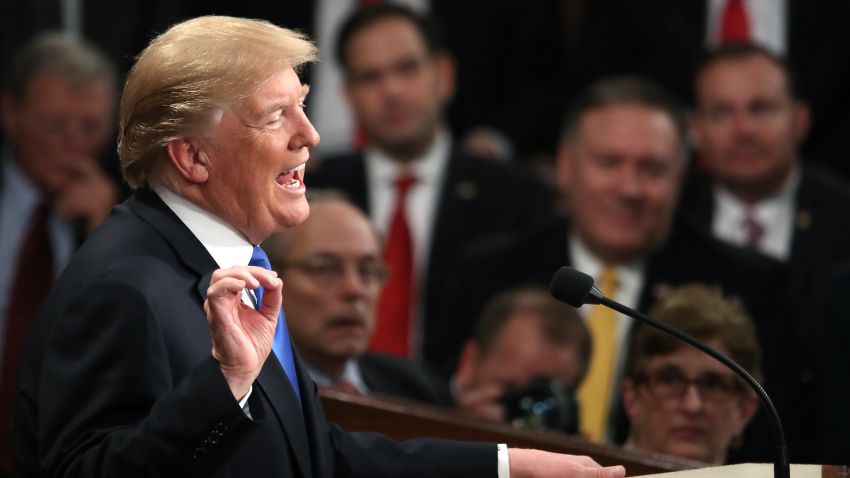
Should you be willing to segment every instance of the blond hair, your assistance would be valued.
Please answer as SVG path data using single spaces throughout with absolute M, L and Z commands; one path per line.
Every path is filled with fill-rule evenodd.
M 164 182 L 165 146 L 171 141 L 192 134 L 202 133 L 217 122 L 225 111 L 236 106 L 264 81 L 286 68 L 299 69 L 302 65 L 317 60 L 317 49 L 305 35 L 264 21 L 220 16 L 205 16 L 179 23 L 154 39 L 138 58 L 128 76 L 121 100 L 118 149 L 125 180 L 132 189 Z

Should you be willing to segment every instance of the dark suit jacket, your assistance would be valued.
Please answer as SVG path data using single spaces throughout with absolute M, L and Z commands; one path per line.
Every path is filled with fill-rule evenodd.
M 831 380 L 829 374 L 824 375 L 822 368 L 816 365 L 816 358 L 822 346 L 821 340 L 824 323 L 824 307 L 836 265 L 850 259 L 850 217 L 846 212 L 850 199 L 850 186 L 841 179 L 812 165 L 803 165 L 801 172 L 801 179 L 795 199 L 796 207 L 790 254 L 787 264 L 788 271 L 787 298 L 795 311 L 793 329 L 798 336 L 800 345 L 796 353 L 798 393 L 801 398 L 800 409 L 817 410 L 816 390 L 823 380 Z M 694 219 L 704 231 L 710 234 L 715 205 L 712 181 L 703 174 L 693 173 L 682 199 L 682 210 Z M 804 440 L 794 451 L 800 459 L 809 462 L 816 461 L 820 455 L 816 440 Z M 815 420 L 799 421 L 803 428 L 793 431 L 801 437 L 820 437 Z
M 371 392 L 435 405 L 452 406 L 452 401 L 447 384 L 443 382 L 424 367 L 403 358 L 377 353 L 367 353 L 356 359 L 364 381 Z
M 27 344 L 18 386 L 15 418 L 17 476 L 302 476 L 373 476 L 496 475 L 496 445 L 461 444 L 434 440 L 398 443 L 374 434 L 347 434 L 325 421 L 314 385 L 296 354 L 301 404 L 272 353 L 255 383 L 248 403 L 253 420 L 246 416 L 233 398 L 216 361 L 211 356 L 211 338 L 202 306 L 212 271 L 218 267 L 195 237 L 153 193 L 141 191 L 114 211 L 102 227 L 85 243 L 61 277 L 42 311 Z
M 546 186 L 517 167 L 471 156 L 456 150 L 449 160 L 436 213 L 428 259 L 427 274 L 420 293 L 424 336 L 422 353 L 427 364 L 438 367 L 448 352 L 440 346 L 442 335 L 450 332 L 451 325 L 435 316 L 436 310 L 442 310 L 446 299 L 442 289 L 459 250 L 466 245 L 475 243 L 491 235 L 534 227 L 550 219 L 553 201 L 551 192 Z M 334 188 L 345 192 L 351 200 L 368 213 L 370 203 L 364 159 L 361 154 L 324 159 L 306 177 L 307 187 Z
M 665 287 L 697 282 L 720 287 L 724 293 L 739 297 L 753 316 L 764 355 L 763 366 L 767 380 L 765 386 L 787 420 L 785 424 L 790 434 L 805 417 L 792 417 L 792 412 L 802 414 L 797 407 L 799 399 L 796 383 L 799 366 L 789 352 L 798 348 L 789 326 L 791 319 L 781 298 L 786 276 L 784 268 L 780 263 L 754 253 L 724 244 L 710 237 L 686 219 L 680 217 L 666 243 L 647 259 L 644 282 L 637 309 L 645 313 L 652 307 Z M 505 236 L 478 248 L 465 251 L 449 295 L 453 308 L 445 311 L 444 319 L 454 324 L 453 335 L 444 337 L 443 347 L 454 350 L 465 335 L 470 334 L 478 315 L 488 300 L 501 291 L 524 285 L 548 286 L 556 270 L 561 266 L 571 264 L 566 242 L 570 224 L 563 222 L 519 236 Z M 745 440 L 746 448 L 733 455 L 731 460 L 771 460 L 773 456 L 770 428 L 765 416 L 760 416 L 748 430 Z M 617 440 L 624 440 L 627 428 L 623 418 L 615 426 Z
M 790 295 L 801 302 L 797 304 L 800 310 L 797 330 L 811 345 L 818 335 L 821 327 L 819 311 L 824 300 L 823 296 L 836 265 L 845 259 L 850 258 L 850 217 L 847 213 L 847 206 L 850 202 L 850 184 L 828 172 L 811 165 L 802 165 L 801 178 L 795 199 L 796 207 L 790 254 L 788 261 Z M 693 172 L 682 197 L 682 210 L 710 235 L 715 207 L 714 194 L 714 184 L 704 173 Z
M 850 463 L 850 440 L 847 439 L 850 428 L 850 410 L 847 406 L 847 398 L 850 394 L 850 353 L 847 348 L 850 341 L 850 263 L 846 263 L 837 271 L 828 291 L 826 305 L 824 309 L 824 328 L 818 339 L 817 370 L 821 379 L 818 384 L 818 399 L 817 406 L 813 408 L 818 420 L 820 440 L 817 447 L 816 463 L 845 464 Z

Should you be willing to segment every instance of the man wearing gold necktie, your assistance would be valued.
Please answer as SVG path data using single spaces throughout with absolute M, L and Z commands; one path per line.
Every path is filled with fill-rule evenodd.
M 632 308 L 647 311 L 670 287 L 690 282 L 702 282 L 721 287 L 724 293 L 740 296 L 759 326 L 760 339 L 766 342 L 765 359 L 780 383 L 789 373 L 772 364 L 787 363 L 787 317 L 776 301 L 776 293 L 784 283 L 783 269 L 779 263 L 745 250 L 724 244 L 675 213 L 686 162 L 686 127 L 682 111 L 664 90 L 642 78 L 620 77 L 600 80 L 579 95 L 567 115 L 555 169 L 556 185 L 566 201 L 570 215 L 560 223 L 521 233 L 489 247 L 470 252 L 459 261 L 458 283 L 450 293 L 458 309 L 452 317 L 458 325 L 477 312 L 476 306 L 500 291 L 518 284 L 548 284 L 558 266 L 568 264 L 593 276 L 597 286 L 607 296 Z M 595 441 L 619 441 L 625 438 L 625 417 L 617 413 L 620 382 L 632 320 L 598 305 L 579 308 L 592 334 L 593 349 L 588 373 L 578 390 L 581 434 Z M 749 459 L 770 455 L 750 454 Z
M 686 161 L 686 129 L 681 111 L 664 92 L 646 81 L 633 78 L 613 78 L 593 84 L 575 104 L 566 122 L 556 172 L 558 186 L 568 201 L 570 213 L 565 262 L 595 277 L 596 284 L 605 295 L 634 308 L 646 310 L 672 286 L 694 281 L 722 286 L 724 293 L 740 295 L 760 324 L 761 341 L 769 343 L 765 355 L 782 361 L 782 350 L 791 340 L 780 324 L 791 318 L 776 306 L 765 306 L 766 298 L 784 285 L 783 270 L 778 263 L 744 250 L 727 247 L 675 214 Z M 615 432 L 622 433 L 623 428 L 614 412 L 619 410 L 618 394 L 625 361 L 627 340 L 633 321 L 599 305 L 581 307 L 593 338 L 593 350 L 588 374 L 578 391 L 581 433 L 596 441 L 616 440 Z

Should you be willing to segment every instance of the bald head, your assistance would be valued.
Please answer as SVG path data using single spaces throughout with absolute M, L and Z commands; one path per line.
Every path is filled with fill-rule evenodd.
M 266 241 L 264 245 L 276 270 L 282 275 L 284 282 L 284 308 L 291 333 L 302 355 L 310 366 L 335 378 L 341 373 L 346 361 L 363 353 L 368 345 L 373 328 L 376 303 L 385 271 L 381 258 L 379 241 L 368 220 L 360 210 L 343 199 L 335 198 L 311 201 L 311 214 L 304 223 Z

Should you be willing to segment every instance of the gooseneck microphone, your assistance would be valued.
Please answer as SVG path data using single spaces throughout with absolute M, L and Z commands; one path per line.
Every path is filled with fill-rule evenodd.
M 679 330 L 623 305 L 604 296 L 594 285 L 594 278 L 574 268 L 563 266 L 555 273 L 550 286 L 550 291 L 553 297 L 577 308 L 585 304 L 600 304 L 661 330 L 693 346 L 714 358 L 732 370 L 739 376 L 755 391 L 768 411 L 777 445 L 778 458 L 774 465 L 774 478 L 790 478 L 790 468 L 787 448 L 782 425 L 776 409 L 767 393 L 754 377 L 730 358 L 704 343 Z

